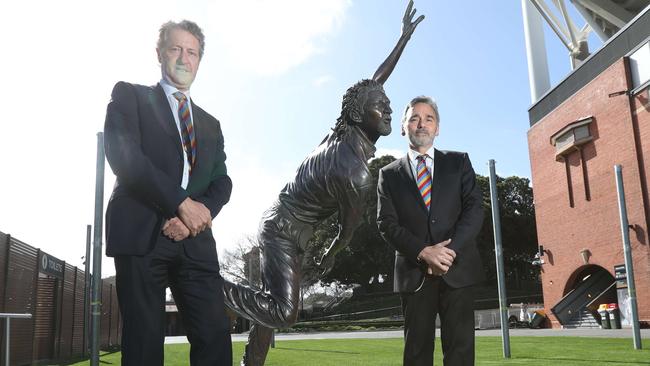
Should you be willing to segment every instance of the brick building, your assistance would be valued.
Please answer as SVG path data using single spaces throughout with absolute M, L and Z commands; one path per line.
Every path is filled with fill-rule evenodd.
M 596 309 L 599 303 L 619 302 L 626 326 L 629 317 L 626 290 L 615 281 L 615 266 L 624 265 L 623 249 L 614 168 L 615 163 L 622 166 L 628 215 L 639 316 L 642 325 L 650 323 L 650 91 L 650 10 L 646 8 L 562 81 L 538 100 L 529 110 L 530 126 L 528 137 L 539 244 L 544 262 L 541 266 L 545 309 L 554 328 L 567 325 L 569 319 L 588 312 L 600 323 Z

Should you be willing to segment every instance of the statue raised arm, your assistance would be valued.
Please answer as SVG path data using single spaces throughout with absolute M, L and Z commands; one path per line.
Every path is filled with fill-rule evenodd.
M 395 47 L 383 63 L 377 69 L 372 79 L 383 85 L 391 74 L 395 67 L 405 47 L 417 26 L 425 17 L 424 15 L 420 15 L 414 22 L 413 19 L 416 13 L 417 9 L 413 8 L 413 0 L 410 0 L 403 17 L 401 35 Z
M 341 113 L 333 130 L 306 158 L 297 170 L 296 175 L 280 192 L 277 199 L 264 214 L 257 236 L 257 243 L 263 254 L 261 262 L 262 272 L 262 289 L 255 289 L 226 281 L 224 285 L 225 302 L 230 309 L 255 323 L 251 329 L 241 365 L 260 366 L 264 363 L 273 332 L 271 328 L 286 328 L 295 323 L 298 315 L 301 283 L 304 274 L 303 257 L 310 254 L 322 275 L 331 269 L 337 253 L 348 245 L 366 210 L 368 196 L 377 188 L 368 165 L 376 150 L 375 144 L 378 139 L 391 133 L 391 113 L 390 102 L 382 86 L 392 72 L 415 28 L 425 17 L 421 15 L 413 22 L 416 11 L 411 0 L 403 17 L 402 32 L 397 44 L 388 57 L 380 66 L 372 79 L 364 79 L 349 88 L 343 97 Z M 312 254 L 321 253 L 320 243 L 310 243 L 311 239 L 317 226 L 332 215 L 338 215 L 338 232 L 318 261 Z

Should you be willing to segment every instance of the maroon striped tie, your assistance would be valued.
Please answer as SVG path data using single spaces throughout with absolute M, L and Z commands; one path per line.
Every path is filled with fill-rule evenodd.
M 191 174 L 196 158 L 196 140 L 189 108 L 189 104 L 185 95 L 180 92 L 175 92 L 173 95 L 179 102 L 178 114 L 181 125 L 181 134 L 184 148 L 186 152 L 189 165 L 189 173 Z

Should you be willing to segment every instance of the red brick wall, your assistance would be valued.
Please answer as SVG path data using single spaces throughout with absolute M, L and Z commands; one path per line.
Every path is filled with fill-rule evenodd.
M 634 123 L 639 122 L 639 133 L 646 140 L 641 149 L 645 152 L 645 171 L 650 173 L 650 113 L 644 108 L 633 120 L 628 95 L 622 95 L 610 98 L 608 94 L 628 89 L 625 64 L 622 58 L 532 127 L 528 133 L 528 137 L 539 244 L 549 251 L 545 257 L 546 263 L 542 267 L 542 280 L 546 311 L 550 316 L 554 327 L 560 326 L 549 310 L 566 294 L 570 276 L 584 265 L 580 251 L 588 248 L 592 255 L 588 264 L 601 266 L 612 274 L 614 265 L 624 263 L 614 170 L 614 164 L 622 164 L 629 223 L 638 226 L 640 235 L 630 231 L 641 320 L 650 321 L 650 264 L 648 246 L 648 228 L 643 204 L 639 163 L 636 152 Z M 574 202 L 574 207 L 569 206 L 566 163 L 555 161 L 555 147 L 550 144 L 550 137 L 570 123 L 588 116 L 594 117 L 590 127 L 594 140 L 582 147 L 590 196 L 590 201 L 586 201 L 584 173 L 579 151 L 571 153 L 568 158 Z

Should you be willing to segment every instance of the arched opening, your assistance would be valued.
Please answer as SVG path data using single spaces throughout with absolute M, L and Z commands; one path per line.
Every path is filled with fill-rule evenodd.
M 564 296 L 551 310 L 564 328 L 591 327 L 600 327 L 601 323 L 601 319 L 598 311 L 599 304 L 617 303 L 617 299 L 616 284 L 614 276 L 608 271 L 602 267 L 595 265 L 587 265 L 577 268 L 568 278 L 563 292 Z

